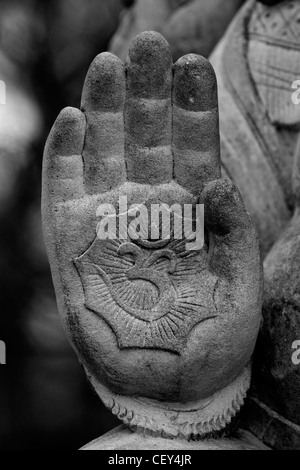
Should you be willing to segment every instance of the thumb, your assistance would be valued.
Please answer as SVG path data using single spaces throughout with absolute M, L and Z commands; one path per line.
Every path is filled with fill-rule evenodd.
M 209 234 L 209 264 L 210 270 L 220 277 L 225 278 L 230 281 L 234 281 L 248 284 L 255 280 L 259 282 L 262 276 L 262 265 L 258 235 L 250 217 L 245 207 L 240 194 L 236 186 L 228 179 L 217 179 L 207 184 L 202 193 L 200 200 L 204 204 L 205 216 L 205 228 Z

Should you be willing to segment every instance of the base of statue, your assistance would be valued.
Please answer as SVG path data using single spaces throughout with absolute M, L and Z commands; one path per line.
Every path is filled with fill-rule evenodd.
M 86 445 L 79 450 L 170 450 L 186 451 L 201 450 L 272 450 L 267 447 L 250 433 L 243 430 L 238 430 L 231 438 L 208 439 L 196 441 L 180 439 L 166 439 L 162 437 L 154 437 L 149 435 L 137 433 L 129 430 L 126 426 L 121 425 L 109 432 Z

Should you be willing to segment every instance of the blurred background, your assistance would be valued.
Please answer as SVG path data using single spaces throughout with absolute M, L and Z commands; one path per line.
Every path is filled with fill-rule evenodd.
M 184 53 L 195 52 L 208 56 L 243 0 L 84 0 L 0 0 L 0 80 L 6 83 L 6 105 L 0 103 L 0 340 L 5 341 L 7 348 L 7 366 L 0 366 L 0 450 L 63 449 L 76 449 L 117 425 L 117 421 L 93 393 L 61 327 L 49 267 L 42 236 L 40 207 L 42 154 L 45 141 L 55 118 L 64 106 L 79 107 L 82 86 L 89 64 L 98 53 L 109 49 L 123 59 L 127 53 L 129 41 L 140 31 L 150 29 L 161 31 L 170 42 L 175 60 Z

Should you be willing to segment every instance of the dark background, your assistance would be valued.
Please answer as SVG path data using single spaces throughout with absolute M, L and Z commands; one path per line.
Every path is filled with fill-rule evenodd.
M 42 235 L 40 209 L 42 156 L 44 143 L 55 118 L 62 108 L 68 105 L 79 107 L 81 89 L 89 65 L 97 53 L 107 50 L 108 42 L 118 26 L 122 4 L 121 0 L 52 0 L 48 1 L 24 0 L 1 0 L 0 5 L 0 80 L 5 81 L 7 90 L 6 106 L 0 104 L 0 336 L 0 340 L 5 341 L 7 349 L 7 365 L 0 367 L 0 450 L 45 449 L 76 449 L 114 427 L 118 423 L 91 390 L 75 354 L 69 345 L 60 323 Z

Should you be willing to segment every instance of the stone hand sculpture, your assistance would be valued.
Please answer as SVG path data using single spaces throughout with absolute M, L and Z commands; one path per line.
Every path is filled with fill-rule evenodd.
M 173 67 L 169 45 L 159 33 L 147 32 L 139 35 L 132 43 L 126 65 L 110 53 L 99 54 L 91 65 L 84 86 L 81 109 L 66 108 L 62 111 L 52 129 L 45 148 L 43 172 L 43 217 L 44 231 L 59 308 L 65 328 L 93 386 L 107 407 L 133 430 L 148 432 L 155 436 L 188 438 L 209 435 L 226 427 L 242 405 L 250 380 L 250 362 L 261 320 L 262 274 L 258 236 L 234 183 L 220 177 L 220 156 L 216 78 L 210 63 L 203 57 L 191 54 L 181 58 Z M 121 196 L 127 198 L 129 206 L 151 209 L 154 204 L 205 204 L 205 243 L 202 249 L 187 249 L 187 239 L 177 239 L 174 229 L 170 238 L 146 239 L 133 237 L 128 227 L 125 234 L 114 239 L 101 239 L 96 232 L 99 221 L 99 207 L 117 207 Z M 120 209 L 116 218 L 119 224 L 124 213 Z

